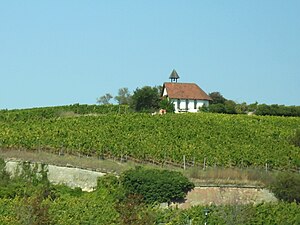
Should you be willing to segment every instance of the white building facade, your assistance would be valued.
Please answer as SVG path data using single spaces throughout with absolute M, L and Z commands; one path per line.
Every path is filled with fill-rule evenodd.
M 171 99 L 172 103 L 173 102 L 175 110 L 175 113 L 184 112 L 198 112 L 199 110 L 203 105 L 208 106 L 209 104 L 209 102 L 205 100 L 201 100 L 179 99 Z
M 209 106 L 209 101 L 212 100 L 199 86 L 193 83 L 181 83 L 167 82 L 163 84 L 163 86 L 162 97 L 166 97 L 167 98 L 172 102 L 173 102 L 175 110 L 175 113 L 186 112 L 190 112 L 194 113 L 199 111 L 199 108 L 205 105 L 205 106 Z

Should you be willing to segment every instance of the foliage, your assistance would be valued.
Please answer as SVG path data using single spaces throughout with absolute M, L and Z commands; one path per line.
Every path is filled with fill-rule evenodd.
M 26 121 L 50 119 L 65 117 L 66 113 L 74 116 L 85 115 L 94 114 L 92 115 L 105 114 L 113 114 L 128 113 L 128 106 L 124 105 L 119 106 L 117 105 L 100 105 L 74 104 L 72 105 L 61 106 L 51 107 L 45 107 L 39 108 L 8 110 L 0 110 L 0 121 Z
M 157 203 L 170 202 L 173 200 L 180 200 L 184 198 L 187 192 L 194 188 L 194 184 L 192 183 L 185 177 L 179 172 L 164 170 L 150 169 L 146 169 L 141 167 L 137 167 L 137 168 L 129 170 L 124 173 L 121 178 L 122 184 L 124 188 L 127 195 L 134 194 L 141 195 L 146 203 L 152 203 L 159 202 Z
M 143 225 L 154 224 L 155 220 L 155 216 L 153 210 L 144 203 L 143 200 L 142 196 L 135 194 L 129 194 L 124 200 L 120 202 L 116 205 L 116 209 L 120 215 L 121 220 L 121 224 L 128 225 Z
M 6 182 L 1 182 L 0 189 L 0 197 L 3 198 L 10 199 L 13 201 L 17 199 L 12 210 L 16 212 L 11 214 L 15 217 L 20 224 L 49 224 L 48 211 L 48 205 L 43 203 L 44 199 L 45 199 L 51 196 L 50 184 L 47 178 L 47 171 L 44 165 L 38 165 L 36 164 L 32 166 L 28 163 L 25 162 L 20 164 L 18 168 L 12 177 L 9 176 L 5 178 Z
M 247 114 L 249 109 L 251 108 L 247 105 L 248 104 L 244 102 L 240 104 L 236 104 L 235 109 L 236 113 L 239 114 Z
M 101 224 L 105 225 L 122 224 L 142 225 L 145 224 L 167 224 L 171 225 L 198 224 L 218 224 L 222 225 L 229 224 L 264 224 L 268 225 L 279 224 L 300 224 L 300 205 L 295 202 L 290 203 L 280 201 L 276 203 L 264 203 L 256 205 L 196 206 L 189 209 L 183 210 L 177 208 L 161 209 L 145 204 L 140 195 L 136 194 L 130 194 L 120 200 L 117 193 L 121 192 L 119 180 L 115 177 L 109 175 L 99 179 L 97 190 L 89 193 L 83 192 L 78 189 L 74 190 L 62 185 L 52 186 L 51 191 L 51 195 L 46 190 L 48 189 L 47 182 L 40 179 L 37 184 L 32 186 L 32 190 L 30 195 L 16 195 L 11 198 L 5 197 L 0 197 L 0 224 L 10 225 L 21 224 L 53 224 L 58 225 L 81 224 Z M 25 169 L 32 168 L 32 173 L 26 172 L 26 179 L 12 179 L 8 182 L 23 182 L 25 186 L 29 185 L 36 180 L 34 173 L 35 167 L 25 167 Z M 155 171 L 154 175 L 151 173 L 144 174 L 144 177 L 139 176 L 141 184 L 146 176 L 152 177 L 164 172 Z M 139 168 L 128 172 L 146 171 L 147 169 Z M 208 217 L 204 215 L 204 209 L 209 209 Z M 298 182 L 293 185 L 299 187 Z
M 279 203 L 264 203 L 256 205 L 244 205 L 204 206 L 196 206 L 186 210 L 170 209 L 165 211 L 157 216 L 157 223 L 166 223 L 169 225 L 201 224 L 215 224 L 222 225 L 235 224 L 243 225 L 262 224 L 266 225 L 283 224 L 300 224 L 300 205 L 293 203 L 277 202 Z M 206 218 L 203 211 L 208 209 L 209 212 Z
M 40 165 L 36 164 L 33 166 L 26 162 L 22 162 L 19 166 L 13 177 L 5 177 L 6 181 L 0 183 L 0 197 L 10 198 L 14 198 L 16 196 L 24 197 L 28 197 L 34 195 L 36 190 L 40 188 L 43 192 L 45 196 L 50 194 L 50 184 L 47 177 L 47 171 L 44 165 Z
M 163 116 L 154 117 L 148 114 L 108 114 L 101 116 L 89 116 L 69 118 L 56 118 L 40 120 L 30 120 L 0 121 L 0 148 L 28 149 L 35 151 L 41 150 L 59 152 L 62 148 L 65 153 L 74 154 L 98 155 L 120 157 L 126 155 L 142 160 L 154 160 L 159 163 L 170 161 L 182 164 L 183 155 L 188 163 L 195 159 L 195 163 L 202 164 L 205 157 L 207 166 L 243 167 L 247 166 L 264 167 L 267 162 L 270 168 L 289 169 L 294 169 L 298 170 L 300 157 L 300 148 L 294 146 L 290 141 L 291 137 L 300 125 L 300 118 L 268 117 L 240 115 L 227 115 L 207 113 L 187 114 L 167 114 Z
M 49 214 L 51 220 L 51 224 L 63 225 L 76 224 L 108 224 L 106 225 L 115 224 L 119 224 L 119 216 L 117 212 L 114 207 L 115 201 L 106 189 L 103 188 L 91 193 L 84 193 L 81 197 L 67 196 L 63 196 L 50 203 Z
M 160 95 L 159 88 L 157 87 L 144 86 L 143 88 L 137 88 L 134 92 L 132 97 L 131 106 L 132 109 L 138 112 L 151 112 L 157 110 L 159 107 L 159 101 Z
M 215 213 L 216 219 L 214 220 L 218 220 L 218 224 L 240 224 L 242 225 L 247 224 L 251 224 L 251 220 L 255 214 L 255 208 L 251 205 L 246 205 L 234 204 L 230 206 L 221 206 L 215 209 Z
M 226 108 L 224 104 L 220 103 L 216 103 L 216 104 L 209 105 L 209 112 L 216 113 L 226 113 Z
M 212 100 L 208 108 L 210 109 L 207 111 L 214 113 L 219 113 L 236 114 L 237 112 L 237 108 L 236 110 L 237 105 L 234 101 L 230 100 L 228 100 L 225 98 L 223 96 L 220 92 L 213 92 L 208 95 L 212 98 Z
M 225 112 L 228 114 L 234 114 L 238 113 L 236 111 L 236 104 L 235 102 L 231 100 L 227 100 L 226 102 L 225 100 Z
M 15 172 L 15 177 L 10 179 L 7 186 L 0 186 L 1 191 L 6 187 L 10 187 L 10 193 L 16 193 L 13 195 L 0 196 L 0 224 L 31 224 L 35 225 L 50 224 L 61 224 L 65 225 L 72 224 L 120 224 L 119 215 L 115 209 L 116 198 L 105 188 L 99 188 L 95 191 L 91 193 L 84 193 L 78 188 L 72 189 L 63 185 L 50 185 L 46 176 L 42 175 L 41 171 L 46 171 L 42 167 L 32 167 L 27 164 L 22 164 L 20 170 Z
M 35 192 L 35 194 L 34 195 L 22 198 L 15 206 L 16 214 L 18 220 L 20 224 L 21 224 L 44 225 L 49 224 L 50 220 L 49 215 L 49 205 L 47 201 L 43 201 L 46 199 L 42 190 L 38 191 L 40 192 Z
M 199 107 L 198 112 L 209 112 L 209 107 L 205 104 L 201 107 Z
M 59 185 L 55 185 L 51 186 L 51 198 L 54 199 L 63 197 L 67 196 L 74 197 L 81 197 L 83 194 L 82 188 L 76 187 L 73 189 L 63 184 L 57 184 Z
M 105 105 L 110 104 L 110 100 L 114 97 L 109 93 L 106 93 L 106 94 L 98 98 L 97 99 L 97 103 Z
M 174 105 L 172 101 L 166 98 L 163 98 L 160 102 L 160 107 L 161 109 L 165 109 L 167 113 L 174 113 L 175 110 Z
M 124 200 L 125 198 L 125 192 L 123 187 L 120 183 L 119 179 L 114 175 L 110 174 L 108 174 L 104 176 L 98 178 L 97 183 L 97 189 L 106 189 L 109 193 L 117 202 L 120 202 Z
M 226 100 L 220 92 L 213 92 L 208 95 L 213 99 L 210 103 L 209 110 L 209 111 L 214 113 L 241 114 L 245 114 L 249 112 L 253 112 L 257 115 L 261 115 L 266 116 L 264 115 L 279 116 L 292 116 L 299 117 L 300 115 L 300 106 L 289 106 L 274 104 L 270 105 L 264 104 L 258 104 L 258 102 L 253 103 L 248 105 L 244 102 L 240 104 L 238 104 L 231 100 Z
M 226 99 L 227 101 L 227 99 L 223 97 L 223 95 L 219 92 L 211 92 L 213 93 L 209 93 L 209 95 L 212 99 L 211 104 L 223 104 L 224 106 Z
M 279 173 L 275 181 L 272 183 L 270 188 L 277 198 L 282 200 L 284 201 L 291 202 L 296 201 L 294 202 L 300 203 L 300 176 L 299 174 L 287 173 Z
M 4 198 L 0 198 L 0 224 L 11 225 L 13 225 L 20 224 L 17 218 L 17 213 L 15 209 L 17 204 L 19 204 L 20 199 L 19 198 L 11 199 Z
M 6 171 L 5 167 L 6 163 L 5 163 L 4 159 L 0 158 L 0 187 L 5 186 L 7 185 L 10 179 L 10 176 L 8 172 Z
M 291 143 L 297 147 L 300 147 L 300 129 L 298 129 L 295 131 L 295 135 L 292 137 L 291 142 Z
M 263 224 L 267 225 L 280 224 L 300 224 L 300 205 L 295 203 L 290 203 L 278 202 L 280 203 L 272 204 L 261 204 L 256 206 L 255 209 L 255 214 L 251 220 L 249 224 Z
M 121 88 L 118 90 L 118 94 L 115 98 L 115 99 L 118 103 L 120 105 L 129 105 L 131 100 L 131 95 L 128 89 L 129 88 Z

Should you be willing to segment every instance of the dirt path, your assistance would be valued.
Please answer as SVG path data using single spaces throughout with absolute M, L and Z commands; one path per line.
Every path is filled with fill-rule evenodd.
M 190 191 L 187 195 L 184 203 L 176 204 L 180 208 L 190 208 L 191 206 L 202 205 L 208 205 L 215 204 L 213 205 L 232 204 L 246 204 L 253 203 L 257 204 L 263 202 L 273 202 L 277 201 L 274 195 L 266 189 L 250 188 L 223 187 L 197 187 Z

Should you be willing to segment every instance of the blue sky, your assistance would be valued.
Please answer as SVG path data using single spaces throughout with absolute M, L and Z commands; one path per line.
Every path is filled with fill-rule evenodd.
M 108 92 L 115 96 L 119 88 L 128 87 L 131 92 L 138 87 L 160 85 L 167 80 L 173 68 L 180 76 L 180 82 L 194 82 L 207 92 L 219 91 L 227 98 L 239 102 L 296 105 L 300 105 L 300 1 L 256 0 L 247 1 L 239 0 L 217 1 L 205 0 L 173 0 L 165 1 L 157 0 L 113 1 L 87 0 L 83 1 L 69 0 L 25 0 L 0 1 L 0 76 L 1 80 L 0 97 L 0 109 L 27 108 L 78 103 L 83 104 L 96 104 L 96 98 Z

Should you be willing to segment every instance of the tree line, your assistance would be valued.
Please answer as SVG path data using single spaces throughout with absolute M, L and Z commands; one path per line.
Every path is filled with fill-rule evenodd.
M 252 114 L 266 116 L 264 115 L 277 116 L 296 116 L 296 117 L 300 116 L 300 106 L 289 106 L 274 104 L 270 105 L 264 104 L 259 104 L 257 102 L 250 104 L 244 103 L 246 102 L 241 103 L 237 103 L 232 100 L 227 99 L 219 92 L 213 92 L 208 95 L 213 99 L 210 103 L 209 107 L 201 109 L 201 111 L 206 111 L 214 113 L 237 114 Z
M 174 106 L 169 100 L 165 98 L 161 98 L 162 86 L 156 86 L 152 87 L 148 86 L 141 87 L 143 88 L 138 88 L 131 94 L 128 88 L 119 88 L 118 93 L 114 98 L 110 93 L 107 93 L 101 97 L 97 98 L 97 103 L 105 105 L 111 104 L 111 100 L 115 100 L 120 105 L 129 105 L 130 109 L 136 112 L 154 112 L 161 108 L 166 110 L 168 112 L 174 112 Z
M 120 105 L 128 105 L 130 109 L 136 112 L 152 112 L 156 111 L 161 108 L 164 109 L 168 112 L 174 112 L 174 108 L 173 104 L 169 99 L 161 97 L 162 90 L 162 86 L 156 86 L 152 87 L 148 86 L 141 87 L 143 88 L 138 88 L 131 93 L 128 88 L 125 87 L 118 90 L 118 94 L 114 97 L 109 93 L 97 98 L 97 103 L 105 105 L 109 105 L 113 99 Z M 245 102 L 241 103 L 237 103 L 233 100 L 227 99 L 219 92 L 212 92 L 208 95 L 213 99 L 210 102 L 209 106 L 204 106 L 198 109 L 200 110 L 198 111 L 215 113 L 236 114 L 247 114 L 279 116 L 293 116 L 300 117 L 300 106 L 289 106 L 274 104 L 270 105 L 264 104 L 260 104 L 257 102 L 249 104 Z

